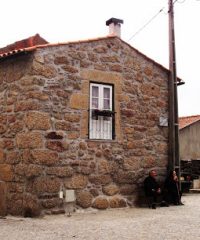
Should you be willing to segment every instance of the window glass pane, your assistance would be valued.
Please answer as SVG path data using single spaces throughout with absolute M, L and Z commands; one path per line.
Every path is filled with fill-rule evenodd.
M 98 89 L 100 89 L 96 86 L 92 86 L 92 97 L 99 97 L 99 93 Z
M 112 106 L 113 100 L 112 98 L 113 86 L 104 84 L 92 83 L 91 82 L 90 89 L 90 100 L 89 127 L 89 138 L 92 139 L 112 139 L 113 135 L 113 116 L 111 116 L 107 113 L 102 111 L 103 110 L 112 110 Z M 100 111 L 94 111 L 94 109 L 98 109 Z
M 110 99 L 104 99 L 104 109 L 111 110 L 110 107 Z
M 98 98 L 92 98 L 92 108 L 94 109 L 98 109 Z
M 110 88 L 104 88 L 104 98 L 110 98 Z

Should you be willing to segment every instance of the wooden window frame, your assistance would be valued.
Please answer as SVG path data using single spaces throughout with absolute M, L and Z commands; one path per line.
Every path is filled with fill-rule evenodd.
M 88 130 L 89 128 L 88 138 L 91 140 L 114 140 L 115 138 L 115 122 L 114 101 L 114 85 L 112 84 L 103 83 L 95 82 L 90 82 L 89 89 L 90 87 L 89 96 L 89 113 L 88 120 L 89 118 Z M 99 135 L 102 135 L 100 136 L 99 137 L 97 133 L 95 137 L 95 133 L 90 131 L 92 131 L 92 120 L 95 120 L 95 116 L 97 121 L 100 121 L 101 118 L 101 123 L 102 121 L 104 126 L 106 122 L 103 122 L 106 121 L 110 121 L 106 123 L 110 124 L 111 126 L 111 132 L 107 132 L 108 136 L 104 136 L 105 130 L 104 132 L 104 127 L 103 129 Z M 109 109 L 105 109 L 103 105 L 104 105 L 104 100 L 106 100 L 103 95 L 105 87 L 110 89 L 110 104 Z M 92 88 L 94 87 L 98 87 L 98 93 L 99 93 L 97 102 L 98 102 L 97 106 L 92 106 L 92 98 L 95 98 L 95 96 L 92 96 Z

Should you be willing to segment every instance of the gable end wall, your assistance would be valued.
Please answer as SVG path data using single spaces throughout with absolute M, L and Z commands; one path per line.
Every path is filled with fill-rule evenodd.
M 144 179 L 151 168 L 157 168 L 161 178 L 165 175 L 168 157 L 168 129 L 159 125 L 159 116 L 168 116 L 168 77 L 165 71 L 136 52 L 118 39 L 109 39 L 85 43 L 79 43 L 39 49 L 30 56 L 18 57 L 0 63 L 0 132 L 1 136 L 0 145 L 0 180 L 6 183 L 7 189 L 7 213 L 15 215 L 21 215 L 30 210 L 33 214 L 62 212 L 64 208 L 63 199 L 59 198 L 60 187 L 75 190 L 76 206 L 84 208 L 92 207 L 100 209 L 124 207 L 135 204 Z M 116 115 L 115 121 L 116 139 L 111 141 L 88 140 L 88 129 L 89 86 L 91 81 L 114 84 L 114 99 Z

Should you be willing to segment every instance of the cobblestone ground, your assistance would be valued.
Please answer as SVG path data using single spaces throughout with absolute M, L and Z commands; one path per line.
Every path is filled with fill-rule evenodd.
M 140 240 L 190 240 L 196 240 L 200 239 L 200 194 L 186 194 L 182 199 L 184 206 L 174 206 L 158 208 L 154 210 L 146 208 L 118 209 L 81 213 L 76 213 L 69 217 L 66 215 L 46 216 L 42 218 L 33 219 L 29 218 L 18 218 L 9 216 L 4 219 L 0 219 L 0 239 L 5 240 L 69 240 L 73 239 L 78 240 L 82 239 L 93 240 L 119 240 L 123 239 Z

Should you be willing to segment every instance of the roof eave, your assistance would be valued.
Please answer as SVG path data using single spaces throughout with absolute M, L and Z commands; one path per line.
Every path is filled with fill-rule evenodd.
M 67 42 L 59 43 L 50 43 L 39 45 L 33 46 L 35 47 L 30 47 L 22 49 L 21 50 L 25 52 L 32 51 L 38 48 L 52 47 L 57 46 L 67 45 L 72 44 L 79 43 L 83 43 L 95 41 L 104 40 L 114 38 L 116 38 L 123 42 L 123 43 L 127 45 L 139 54 L 149 61 L 150 61 L 155 64 L 159 67 L 161 68 L 168 73 L 169 73 L 169 69 L 168 69 L 162 65 L 155 61 L 138 50 L 123 40 L 117 36 L 109 35 L 110 36 L 101 37 L 93 39 L 80 40 L 76 41 Z M 181 80 L 183 79 L 177 77 L 177 85 L 181 85 L 185 83 Z M 0 54 L 0 59 L 8 56 L 5 55 L 4 57 L 4 54 Z M 11 53 L 10 56 L 16 55 L 18 53 Z
M 26 48 L 10 51 L 10 52 L 0 54 L 0 60 L 8 59 L 9 58 L 15 56 L 26 54 L 26 53 L 34 51 L 36 48 L 36 46 L 32 47 Z

